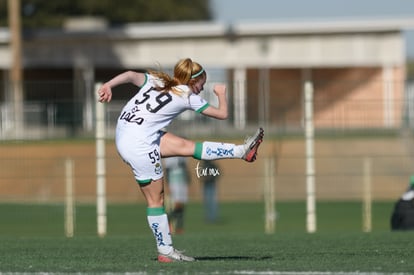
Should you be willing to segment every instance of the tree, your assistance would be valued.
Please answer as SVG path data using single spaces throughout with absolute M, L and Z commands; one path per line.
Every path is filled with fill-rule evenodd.
M 136 0 L 132 1 L 124 0 L 63 0 L 56 1 L 40 0 L 21 0 L 22 14 L 22 22 L 23 28 L 52 28 L 61 27 L 65 19 L 69 17 L 84 16 L 99 16 L 107 19 L 110 25 L 119 25 L 134 22 L 157 22 L 180 21 L 190 21 L 211 20 L 211 13 L 208 0 Z M 0 0 L 0 26 L 7 26 L 7 0 Z

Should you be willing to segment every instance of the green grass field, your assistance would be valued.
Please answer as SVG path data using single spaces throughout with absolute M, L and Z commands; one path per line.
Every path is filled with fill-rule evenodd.
M 201 204 L 190 204 L 186 216 L 186 232 L 182 235 L 174 236 L 174 245 L 188 254 L 196 257 L 197 261 L 192 263 L 159 264 L 156 260 L 155 243 L 147 226 L 144 205 L 108 205 L 108 235 L 104 238 L 96 237 L 96 226 L 95 209 L 94 205 L 78 205 L 76 209 L 76 226 L 74 238 L 64 238 L 63 204 L 47 205 L 0 204 L 0 273 L 16 272 L 83 273 L 184 274 L 333 274 L 343 272 L 342 274 L 382 274 L 397 273 L 414 274 L 414 247 L 411 243 L 414 239 L 414 232 L 389 232 L 389 218 L 393 206 L 392 202 L 378 202 L 373 205 L 373 231 L 369 233 L 362 233 L 361 203 L 352 202 L 328 202 L 318 203 L 318 233 L 311 234 L 305 233 L 305 204 L 301 202 L 283 202 L 276 204 L 278 215 L 275 234 L 270 235 L 264 234 L 263 203 L 231 203 L 221 204 L 219 222 L 215 224 L 205 224 L 203 217 L 203 210 Z

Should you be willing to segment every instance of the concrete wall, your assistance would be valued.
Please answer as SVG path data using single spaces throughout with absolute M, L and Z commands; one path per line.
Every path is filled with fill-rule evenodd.
M 358 200 L 362 199 L 363 183 L 365 179 L 364 162 L 368 160 L 372 163 L 368 176 L 371 180 L 372 198 L 376 200 L 396 200 L 408 186 L 408 181 L 413 171 L 414 158 L 407 146 L 413 142 L 412 138 L 405 140 L 400 137 L 353 138 L 318 139 L 315 142 L 315 176 L 316 196 L 317 200 Z M 63 201 L 65 193 L 65 159 L 72 159 L 74 163 L 74 193 L 77 202 L 95 202 L 96 193 L 95 144 L 91 142 L 49 142 L 33 144 L 9 144 L 0 146 L 0 171 L 0 201 L 31 201 L 44 202 Z M 305 167 L 305 141 L 300 138 L 277 140 L 265 138 L 259 153 L 258 160 L 252 164 L 239 160 L 222 160 L 215 162 L 219 167 L 218 189 L 219 199 L 223 201 L 243 200 L 248 201 L 263 201 L 265 174 L 265 163 L 267 158 L 275 158 L 273 170 L 275 177 L 274 187 L 276 200 L 305 200 L 306 192 Z M 118 156 L 113 141 L 108 140 L 106 144 L 106 191 L 108 200 L 120 202 L 144 201 L 141 193 L 128 166 Z M 190 200 L 199 201 L 202 197 L 202 179 L 196 175 L 197 160 L 190 159 L 189 168 L 191 177 Z M 241 140 L 226 140 L 230 142 L 241 143 Z

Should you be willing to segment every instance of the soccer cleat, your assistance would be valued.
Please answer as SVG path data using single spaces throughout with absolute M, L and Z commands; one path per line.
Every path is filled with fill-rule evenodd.
M 173 262 L 191 262 L 196 260 L 192 257 L 187 256 L 182 254 L 183 253 L 175 249 L 174 249 L 168 254 L 159 254 L 158 257 L 158 262 L 168 263 Z
M 242 159 L 243 159 L 248 162 L 252 162 L 256 160 L 257 152 L 260 145 L 263 140 L 264 135 L 264 131 L 263 128 L 259 128 L 255 134 L 251 137 L 247 138 L 244 145 L 246 151 L 242 157 Z

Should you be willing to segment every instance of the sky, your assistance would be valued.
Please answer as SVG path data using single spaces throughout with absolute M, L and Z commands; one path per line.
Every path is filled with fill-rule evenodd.
M 368 18 L 386 18 L 410 17 L 414 18 L 414 0 L 252 0 L 210 0 L 212 5 L 213 19 L 217 21 L 231 23 L 231 22 L 252 21 L 289 21 L 304 20 L 337 19 Z M 414 58 L 414 29 L 404 31 L 406 39 L 407 55 L 410 59 Z

